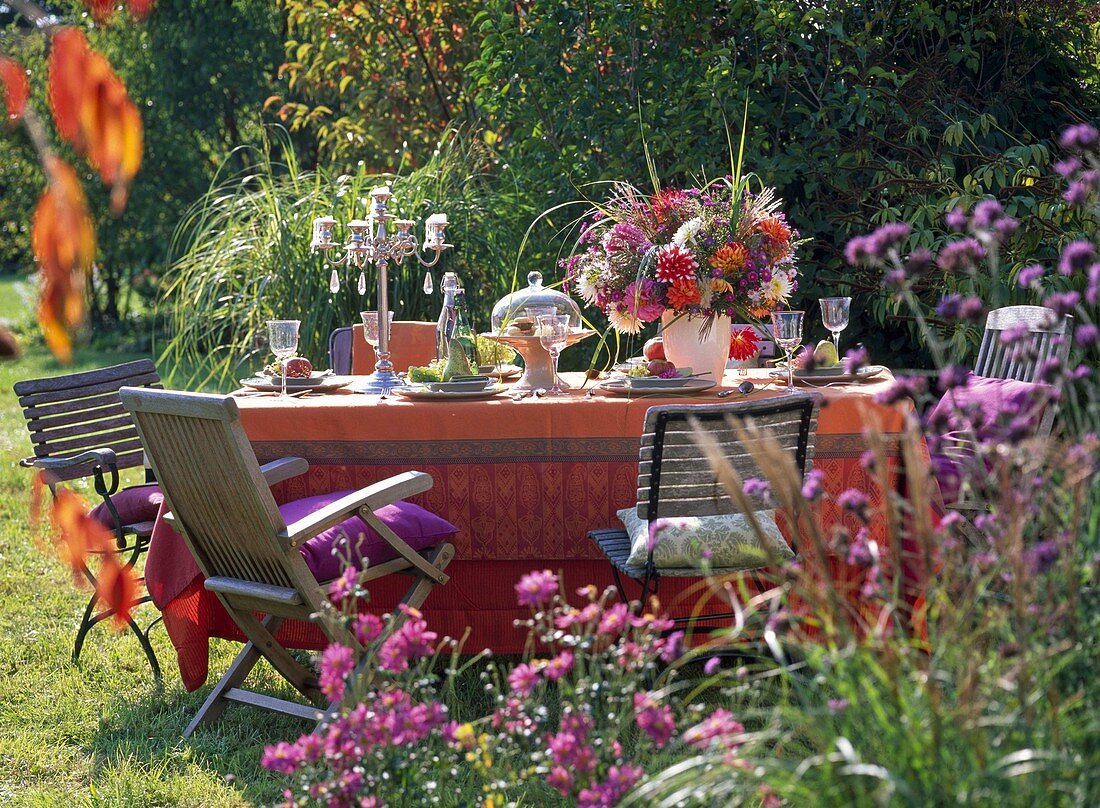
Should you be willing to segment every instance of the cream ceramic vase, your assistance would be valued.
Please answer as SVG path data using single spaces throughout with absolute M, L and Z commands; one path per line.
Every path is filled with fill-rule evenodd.
M 731 327 L 731 319 L 724 315 L 715 317 L 712 326 L 705 335 L 700 333 L 704 320 L 700 318 L 689 319 L 686 315 L 678 317 L 671 311 L 666 311 L 662 316 L 662 332 L 665 355 L 677 368 L 690 367 L 695 375 L 709 371 L 711 375 L 702 378 L 721 383 L 729 354 Z

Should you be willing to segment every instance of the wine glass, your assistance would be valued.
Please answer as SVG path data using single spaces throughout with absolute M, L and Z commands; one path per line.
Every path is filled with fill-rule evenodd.
M 802 341 L 804 311 L 772 311 L 771 316 L 773 333 L 776 343 L 785 351 L 787 364 L 787 387 L 785 392 L 789 394 L 797 392 L 793 382 L 793 355 Z
M 295 355 L 298 347 L 300 320 L 272 320 L 267 322 L 270 348 L 280 362 L 281 370 L 281 396 L 287 396 L 286 377 L 286 363 L 289 358 Z
M 380 340 L 379 315 L 379 311 L 364 311 L 359 313 L 364 326 L 364 337 L 366 341 L 374 350 L 377 356 Z M 394 312 L 390 311 L 388 314 L 389 328 L 387 331 L 387 338 L 392 328 Z
M 839 357 L 839 334 L 849 325 L 849 313 L 851 297 L 831 297 L 820 299 L 823 325 L 832 333 L 834 344 Z
M 569 331 L 569 315 L 563 315 L 544 314 L 538 316 L 537 321 L 538 326 L 537 331 L 541 344 L 550 354 L 552 359 L 554 380 L 551 390 L 547 391 L 547 395 L 555 396 L 566 395 L 566 391 L 561 388 L 558 373 L 558 364 L 561 351 L 566 347 Z

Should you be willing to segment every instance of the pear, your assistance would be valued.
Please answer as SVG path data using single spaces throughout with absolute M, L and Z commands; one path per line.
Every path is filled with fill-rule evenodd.
M 450 339 L 448 343 L 448 354 L 447 361 L 442 374 L 442 381 L 449 381 L 456 376 L 469 376 L 474 374 L 461 342 L 455 339 Z
M 814 358 L 816 366 L 821 367 L 831 367 L 839 364 L 839 357 L 834 343 L 830 340 L 822 340 L 817 345 L 814 352 Z

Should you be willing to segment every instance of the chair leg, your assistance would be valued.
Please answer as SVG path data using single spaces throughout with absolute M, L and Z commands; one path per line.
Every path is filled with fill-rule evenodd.
M 101 601 L 96 591 L 98 582 L 91 570 L 85 565 L 82 569 L 83 573 L 92 586 L 93 591 L 86 606 L 75 638 L 72 659 L 73 664 L 78 664 L 85 639 L 92 628 L 100 622 L 114 615 L 116 610 L 112 608 L 95 613 L 95 607 Z M 148 631 L 161 619 L 154 620 L 146 630 L 142 630 L 131 616 L 127 621 L 128 627 L 138 640 L 151 667 L 154 676 L 159 682 L 162 678 L 162 674 L 156 654 L 148 638 Z M 151 597 L 146 595 L 134 602 L 131 607 L 136 607 L 151 601 Z
M 185 738 L 190 737 L 199 726 L 205 723 L 214 723 L 219 719 L 229 703 L 225 696 L 226 692 L 242 683 L 260 659 L 260 655 L 252 641 L 248 641 L 231 664 L 228 670 L 216 684 L 199 710 L 183 732 Z M 276 626 L 279 621 L 268 618 L 269 622 L 274 622 Z

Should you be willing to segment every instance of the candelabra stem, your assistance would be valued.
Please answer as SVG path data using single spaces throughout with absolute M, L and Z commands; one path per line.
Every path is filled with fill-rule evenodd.
M 369 393 L 387 393 L 393 388 L 403 386 L 404 382 L 397 376 L 390 358 L 390 308 L 388 298 L 388 261 L 378 259 L 375 263 L 377 279 L 378 344 L 374 372 L 368 377 L 362 390 Z

